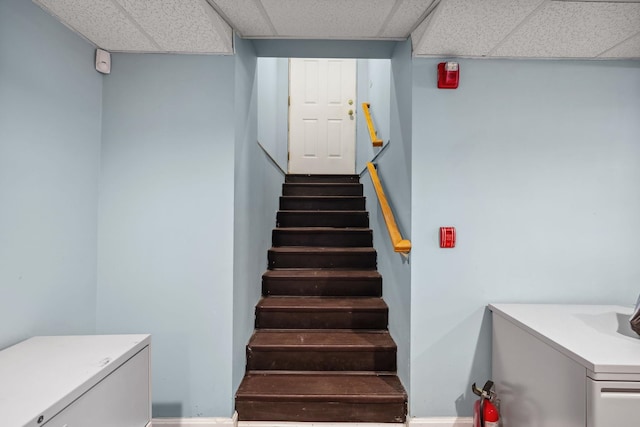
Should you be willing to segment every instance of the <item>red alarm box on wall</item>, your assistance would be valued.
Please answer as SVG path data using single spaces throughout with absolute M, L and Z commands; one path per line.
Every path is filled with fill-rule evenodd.
M 459 82 L 459 64 L 456 62 L 443 62 L 438 64 L 438 80 L 437 84 L 438 88 L 443 89 L 457 89 Z
M 454 248 L 456 241 L 456 232 L 455 227 L 440 227 L 440 248 Z

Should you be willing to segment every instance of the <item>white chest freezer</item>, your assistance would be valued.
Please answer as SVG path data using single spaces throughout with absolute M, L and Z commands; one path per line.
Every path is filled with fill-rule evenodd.
M 145 427 L 150 421 L 150 335 L 104 335 L 100 336 L 45 336 L 32 338 L 0 351 L 0 427 Z
M 501 404 L 503 427 L 623 427 L 640 425 L 640 337 L 629 327 L 630 307 L 598 305 L 493 304 L 488 307 L 493 312 L 493 345 L 492 359 L 493 377 Z

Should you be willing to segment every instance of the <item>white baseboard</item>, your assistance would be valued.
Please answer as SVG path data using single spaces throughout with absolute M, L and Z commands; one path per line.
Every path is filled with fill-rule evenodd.
M 237 421 L 237 414 L 230 418 L 157 418 L 152 420 L 150 427 L 406 427 L 472 427 L 473 423 L 472 418 L 452 417 L 418 418 L 409 418 L 406 424 L 398 423 L 332 423 L 304 422 L 300 423 L 294 422 L 239 421 Z
M 229 418 L 156 418 L 152 420 L 151 427 L 237 427 L 237 412 L 233 417 Z
M 469 417 L 470 418 L 456 417 L 435 417 L 431 418 L 409 418 L 407 422 L 408 427 L 473 427 L 473 419 Z

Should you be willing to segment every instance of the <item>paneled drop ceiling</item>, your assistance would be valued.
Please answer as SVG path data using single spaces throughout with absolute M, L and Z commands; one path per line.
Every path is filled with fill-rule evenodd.
M 416 56 L 551 58 L 640 58 L 640 0 L 33 0 L 66 25 L 99 47 L 112 51 L 201 53 L 228 54 L 233 52 L 232 40 L 234 31 L 244 38 L 284 39 L 403 40 L 410 36 Z

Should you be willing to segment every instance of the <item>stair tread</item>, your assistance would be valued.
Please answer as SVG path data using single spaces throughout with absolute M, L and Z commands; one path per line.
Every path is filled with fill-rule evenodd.
M 327 233 L 338 232 L 336 233 L 349 232 L 355 233 L 362 232 L 371 232 L 371 229 L 367 227 L 321 227 L 308 226 L 306 227 L 277 227 L 273 229 L 279 232 L 306 232 L 323 233 Z
M 342 195 L 284 195 L 279 198 L 286 199 L 302 199 L 306 200 L 311 199 L 335 199 L 339 200 L 352 199 L 361 199 L 365 198 L 364 196 Z
M 300 350 L 331 351 L 340 350 L 344 351 L 379 350 L 396 350 L 396 345 L 388 331 L 377 330 L 369 331 L 335 330 L 257 330 L 249 341 L 249 347 L 255 350 L 266 349 L 291 349 Z
M 282 209 L 277 212 L 288 214 L 297 214 L 320 215 L 318 214 L 327 215 L 357 215 L 359 216 L 368 213 L 368 210 L 324 210 L 320 211 L 312 209 L 302 209 L 298 210 L 294 209 Z M 295 197 L 293 196 L 281 196 L 284 197 Z
M 386 310 L 389 308 L 382 298 L 376 297 L 309 297 L 287 296 L 270 296 L 261 298 L 256 306 L 262 310 L 288 310 L 297 311 L 301 310 L 310 311 L 333 311 L 337 310 L 346 311 L 369 311 Z
M 280 269 L 278 270 L 267 270 L 263 275 L 263 277 L 274 278 L 292 278 L 296 279 L 331 278 L 336 278 L 345 279 L 352 278 L 354 279 L 369 278 L 377 279 L 382 277 L 377 270 L 309 270 L 287 269 Z
M 309 186 L 313 187 L 332 186 L 341 187 L 339 186 L 348 187 L 359 187 L 363 185 L 361 183 L 349 182 L 296 182 L 292 183 L 290 182 L 286 182 L 282 185 L 291 186 Z
M 359 175 L 355 174 L 342 174 L 322 173 L 288 173 L 284 176 L 289 177 L 315 177 L 313 178 L 322 177 L 359 177 Z
M 386 375 L 377 373 L 363 374 L 325 372 L 321 375 L 305 373 L 270 374 L 247 373 L 244 378 L 239 388 L 236 396 L 236 400 L 293 400 L 318 401 L 379 402 L 394 402 L 403 403 L 407 397 L 403 387 L 397 376 L 390 374 Z
M 285 181 L 292 178 L 306 178 L 315 180 L 320 179 L 344 178 L 355 179 L 359 180 L 359 175 L 355 174 L 285 174 Z M 319 182 L 318 180 L 313 182 Z
M 376 253 L 375 249 L 372 247 L 325 247 L 303 246 L 283 246 L 279 247 L 273 247 L 268 250 L 279 253 L 315 253 L 328 254 L 351 253 L 357 254 L 358 253 Z

